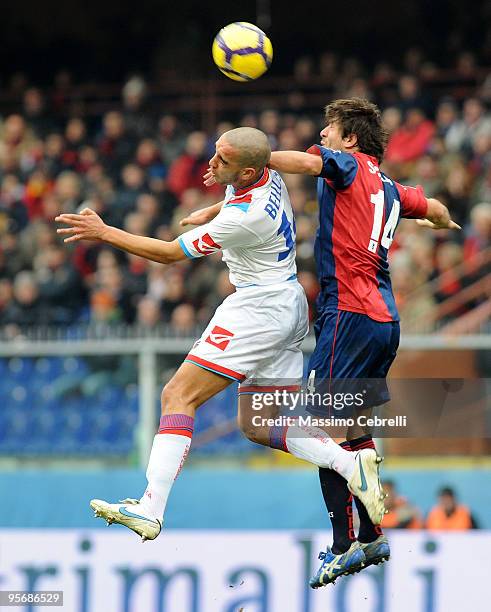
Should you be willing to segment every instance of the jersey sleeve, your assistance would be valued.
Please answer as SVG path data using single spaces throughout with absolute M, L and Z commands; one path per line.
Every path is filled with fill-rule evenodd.
M 401 217 L 407 218 L 420 219 L 425 217 L 427 213 L 427 200 L 423 192 L 423 188 L 419 185 L 415 187 L 407 186 L 402 185 L 396 182 L 396 187 L 399 193 L 401 205 Z
M 319 176 L 326 179 L 331 182 L 333 187 L 340 190 L 349 187 L 353 182 L 356 176 L 358 168 L 358 163 L 354 156 L 343 152 L 334 150 L 317 145 L 314 145 L 307 150 L 308 153 L 320 156 L 323 164 L 321 172 Z
M 224 206 L 221 212 L 209 223 L 186 232 L 178 237 L 178 241 L 186 256 L 192 259 L 210 255 L 223 249 L 238 248 L 257 244 L 262 241 L 255 231 L 247 225 L 246 214 L 242 210 L 231 207 Z

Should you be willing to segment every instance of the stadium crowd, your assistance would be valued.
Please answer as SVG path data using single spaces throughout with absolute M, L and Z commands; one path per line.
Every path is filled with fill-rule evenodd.
M 117 252 L 102 245 L 83 243 L 68 247 L 57 238 L 53 218 L 61 212 L 73 212 L 90 205 L 109 223 L 135 233 L 171 240 L 184 230 L 178 222 L 191 211 L 221 199 L 222 187 L 205 188 L 201 182 L 218 135 L 237 125 L 250 125 L 266 131 L 274 149 L 305 149 L 317 141 L 322 124 L 322 113 L 282 112 L 265 108 L 221 122 L 211 134 L 200 130 L 187 117 L 155 113 L 147 85 L 141 77 L 133 76 L 123 86 L 120 104 L 97 117 L 83 115 L 83 107 L 70 111 L 59 89 L 50 94 L 25 84 L 17 110 L 0 118 L 0 325 L 7 336 L 14 337 L 23 326 L 98 323 L 106 325 L 137 324 L 140 330 L 153 330 L 160 324 L 170 324 L 178 334 L 193 334 L 196 326 L 202 326 L 225 296 L 234 291 L 219 255 L 167 267 Z M 454 96 L 437 97 L 421 84 L 430 68 L 414 60 L 405 73 L 396 75 L 384 64 L 367 76 L 357 64 L 345 64 L 340 72 L 338 57 L 325 53 L 320 64 L 325 79 L 331 70 L 336 85 L 333 97 L 364 96 L 379 102 L 390 138 L 383 168 L 393 178 L 410 185 L 422 184 L 427 195 L 437 197 L 448 205 L 454 219 L 464 227 L 462 233 L 430 232 L 409 221 L 402 222 L 391 250 L 392 280 L 404 327 L 413 331 L 431 330 L 439 319 L 448 322 L 479 303 L 479 295 L 440 316 L 436 306 L 485 275 L 485 267 L 477 265 L 475 256 L 491 246 L 491 225 L 491 74 L 482 80 L 463 98 L 456 84 Z M 315 180 L 287 175 L 286 180 L 296 212 L 299 278 L 307 293 L 313 318 L 317 289 L 313 252 L 317 220 Z M 295 81 L 300 84 L 313 68 L 306 59 L 295 66 Z M 462 54 L 455 69 L 464 73 L 475 68 L 471 54 Z M 380 84 L 386 79 L 395 85 L 385 88 Z

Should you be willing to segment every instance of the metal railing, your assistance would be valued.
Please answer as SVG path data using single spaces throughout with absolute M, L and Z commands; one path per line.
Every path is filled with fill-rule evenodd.
M 449 333 L 453 334 L 470 333 L 478 331 L 480 326 L 489 320 L 488 308 L 486 304 L 491 295 L 491 246 L 449 270 L 444 272 L 432 280 L 421 285 L 405 296 L 405 301 L 410 302 L 424 295 L 435 295 L 441 287 L 448 283 L 458 281 L 467 281 L 469 284 L 434 306 L 433 310 L 425 315 L 425 322 L 433 326 L 443 334 Z M 406 330 L 411 331 L 417 329 L 420 322 L 419 315 L 406 315 L 404 321 Z M 467 307 L 472 309 L 460 315 L 459 311 Z M 453 317 L 455 321 L 447 322 L 446 317 Z M 459 318 L 466 318 L 460 323 Z

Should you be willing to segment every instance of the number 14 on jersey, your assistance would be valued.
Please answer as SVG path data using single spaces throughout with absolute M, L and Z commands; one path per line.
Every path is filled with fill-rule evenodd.
M 396 199 L 393 200 L 391 211 L 383 229 L 381 238 L 382 224 L 384 215 L 385 203 L 384 190 L 382 189 L 375 194 L 371 194 L 370 200 L 374 207 L 374 217 L 372 229 L 368 250 L 373 253 L 377 252 L 379 244 L 386 249 L 390 248 L 399 219 L 400 209 L 400 202 Z

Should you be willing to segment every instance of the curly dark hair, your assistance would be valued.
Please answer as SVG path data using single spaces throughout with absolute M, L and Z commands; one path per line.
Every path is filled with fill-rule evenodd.
M 357 135 L 358 147 L 361 152 L 374 157 L 381 163 L 383 159 L 387 142 L 387 133 L 382 124 L 381 113 L 378 107 L 374 104 L 363 98 L 352 98 L 348 99 L 340 99 L 332 102 L 325 107 L 325 115 L 327 123 L 338 122 L 342 129 L 342 136 L 346 137 L 352 134 Z

